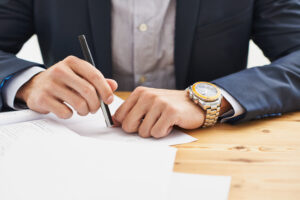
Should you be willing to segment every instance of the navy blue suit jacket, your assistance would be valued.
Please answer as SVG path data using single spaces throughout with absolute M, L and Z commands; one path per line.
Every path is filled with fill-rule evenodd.
M 300 106 L 300 0 L 177 0 L 175 43 L 175 61 L 176 83 L 178 89 L 183 89 L 197 81 L 212 81 L 226 90 L 245 108 L 246 113 L 242 116 L 232 120 L 234 121 L 243 121 L 268 116 L 273 114 L 299 110 Z M 37 33 L 46 69 L 69 55 L 82 57 L 77 38 L 79 34 L 86 34 L 91 45 L 98 68 L 106 77 L 112 77 L 111 34 L 111 5 L 110 0 L 0 0 L 0 81 L 10 75 L 37 64 L 19 59 L 15 55 L 23 45 L 33 34 Z M 253 39 L 272 63 L 266 66 L 246 69 L 249 40 Z M 1 100 L 0 109 L 4 108 Z

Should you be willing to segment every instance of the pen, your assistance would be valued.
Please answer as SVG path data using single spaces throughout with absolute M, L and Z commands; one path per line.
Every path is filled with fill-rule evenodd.
M 78 38 L 80 43 L 81 49 L 86 61 L 93 65 L 95 68 L 95 64 L 90 50 L 87 42 L 86 39 L 85 35 L 79 35 Z M 107 127 L 112 127 L 113 125 L 113 123 L 110 111 L 108 105 L 106 105 L 100 98 L 101 108 L 101 109 L 103 113 Z

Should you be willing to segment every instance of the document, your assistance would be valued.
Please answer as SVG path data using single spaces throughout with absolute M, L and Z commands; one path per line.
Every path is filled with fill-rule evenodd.
M 140 144 L 131 144 L 115 142 L 110 142 L 81 137 L 62 137 L 58 135 L 49 135 L 41 137 L 37 136 L 33 137 L 22 137 L 13 145 L 3 159 L 0 169 L 0 200 L 18 200 L 22 199 L 39 200 L 41 199 L 46 200 L 61 199 L 66 200 L 80 200 L 84 199 L 93 200 L 105 199 L 106 200 L 118 200 L 122 199 L 139 200 L 166 200 L 167 196 L 168 181 L 172 173 L 173 165 L 176 153 L 176 149 L 172 147 Z
M 32 138 L 39 136 L 57 135 L 61 137 L 68 137 L 70 136 L 75 137 L 79 137 L 77 134 L 68 129 L 56 122 L 49 120 L 38 120 L 36 121 L 23 122 L 21 123 L 13 124 L 2 126 L 0 126 L 0 161 L 11 146 L 15 144 L 19 140 L 23 137 Z
M 22 137 L 15 143 L 4 157 L 0 169 L 0 200 L 17 200 L 21 199 L 40 200 L 40 199 L 47 200 L 59 199 L 68 200 L 80 200 L 84 199 L 93 200 L 97 200 L 101 199 L 110 200 L 128 199 L 133 200 L 180 200 L 185 199 L 194 200 L 205 199 L 223 200 L 227 199 L 230 185 L 230 177 L 200 175 L 177 173 L 172 172 L 176 149 L 171 147 L 139 144 L 130 144 L 115 142 L 100 141 L 88 138 L 78 137 L 63 137 L 57 134 L 50 134 L 41 136 Z
M 76 124 L 71 125 L 67 125 L 70 129 L 76 132 L 80 135 L 82 136 L 89 137 L 97 139 L 104 141 L 106 140 L 109 141 L 118 141 L 128 143 L 138 143 L 147 144 L 168 145 L 172 145 L 188 143 L 192 142 L 196 140 L 195 138 L 180 131 L 175 129 L 170 134 L 170 135 L 164 138 L 158 138 L 160 139 L 152 138 L 144 138 L 140 137 L 137 133 L 131 134 L 133 133 L 126 133 L 120 128 L 112 128 L 102 127 L 98 123 L 90 122 L 86 122 L 88 123 L 84 123 L 84 126 Z
M 44 117 L 44 115 L 42 115 L 33 111 L 29 110 L 24 110 L 20 111 L 2 112 L 0 114 L 0 126 L 2 125 L 6 125 L 23 122 L 35 120 L 40 119 Z
M 94 138 L 101 140 L 116 141 L 120 141 L 128 143 L 146 143 L 153 144 L 172 145 L 188 143 L 198 140 L 197 139 L 178 130 L 173 130 L 168 137 L 163 138 L 159 139 L 151 138 L 142 138 L 136 134 L 130 134 L 126 133 L 120 128 L 107 128 L 105 122 L 104 117 L 100 109 L 96 114 L 91 114 L 85 117 L 80 116 L 76 114 L 69 120 L 62 120 L 58 119 L 53 115 L 48 115 L 48 117 L 64 125 L 75 132 L 82 136 Z M 109 106 L 112 114 L 113 115 L 118 108 L 124 101 L 115 95 L 114 102 Z
M 173 130 L 168 137 L 160 139 L 148 138 L 147 139 L 139 137 L 137 134 L 129 134 L 125 133 L 122 129 L 118 128 L 107 128 L 105 122 L 104 117 L 100 109 L 96 114 L 90 114 L 86 116 L 79 116 L 75 111 L 71 119 L 58 119 L 54 114 L 42 115 L 37 113 L 30 110 L 25 110 L 23 111 L 17 111 L 2 113 L 0 113 L 0 121 L 2 124 L 9 124 L 39 119 L 49 119 L 57 122 L 82 136 L 87 137 L 95 138 L 100 140 L 115 141 L 120 141 L 128 143 L 147 143 L 152 144 L 173 145 L 193 142 L 197 140 L 197 139 L 178 130 Z M 109 107 L 113 115 L 118 108 L 124 101 L 115 95 L 114 101 Z
M 168 192 L 168 200 L 181 200 L 185 199 L 190 200 L 224 200 L 228 199 L 229 191 L 230 191 L 231 177 L 227 176 L 217 176 L 203 175 L 193 174 L 177 173 L 173 173 L 172 178 L 171 176 Z

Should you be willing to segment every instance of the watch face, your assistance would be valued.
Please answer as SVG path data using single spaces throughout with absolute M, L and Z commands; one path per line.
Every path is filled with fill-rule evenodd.
M 215 86 L 210 84 L 204 83 L 198 83 L 197 85 L 196 83 L 194 90 L 195 88 L 196 93 L 198 93 L 200 98 L 204 98 L 203 97 L 206 99 L 215 100 L 218 96 L 219 92 Z

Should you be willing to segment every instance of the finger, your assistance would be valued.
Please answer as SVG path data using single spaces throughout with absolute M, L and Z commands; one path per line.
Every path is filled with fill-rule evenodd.
M 113 123 L 113 127 L 120 127 L 121 125 L 121 123 L 120 123 L 116 120 L 114 116 L 112 116 Z
M 126 100 L 117 110 L 114 115 L 114 118 L 120 123 L 122 123 L 125 117 L 130 111 L 136 103 L 137 102 L 140 95 L 140 92 L 137 90 L 135 90 Z
M 60 80 L 61 82 L 71 89 L 72 89 L 82 96 L 83 97 L 87 103 L 90 112 L 94 113 L 98 110 L 100 106 L 100 102 L 99 97 L 96 90 L 93 85 L 92 85 L 87 81 L 84 79 L 80 77 L 71 70 L 69 69 L 64 69 L 66 70 Z
M 140 136 L 146 138 L 151 136 L 151 130 L 154 125 L 157 121 L 161 115 L 162 111 L 162 109 L 161 105 L 155 104 L 150 108 L 150 109 L 146 115 L 139 128 L 138 132 Z
M 106 80 L 110 86 L 112 90 L 112 91 L 116 91 L 118 87 L 118 85 L 116 81 L 112 79 L 106 79 Z
M 72 70 L 77 74 L 82 77 L 94 86 L 102 99 L 106 104 L 109 104 L 113 102 L 113 98 L 114 98 L 112 89 L 111 88 L 104 77 L 101 72 L 89 63 L 85 61 L 75 57 L 72 56 L 67 58 L 66 57 L 65 61 Z
M 58 118 L 67 119 L 71 117 L 73 113 L 71 109 L 66 105 L 53 97 L 50 97 L 46 99 L 45 100 L 43 109 L 48 111 L 54 113 Z
M 149 109 L 150 106 L 149 103 L 145 102 L 143 98 L 139 98 L 139 99 L 127 115 L 126 114 L 122 123 L 122 129 L 126 132 L 130 133 L 134 133 L 138 131 L 140 125 L 146 113 Z
M 167 111 L 167 108 L 162 114 L 151 130 L 151 136 L 155 137 L 156 138 L 161 138 L 166 136 L 171 132 L 172 128 L 176 123 L 174 115 L 170 115 L 170 112 Z
M 86 115 L 90 112 L 88 104 L 86 100 L 75 91 L 71 89 L 64 86 L 57 85 L 55 88 L 55 90 L 53 92 L 53 96 L 60 100 L 61 102 L 65 102 L 69 104 L 77 111 L 79 115 L 85 116 Z

